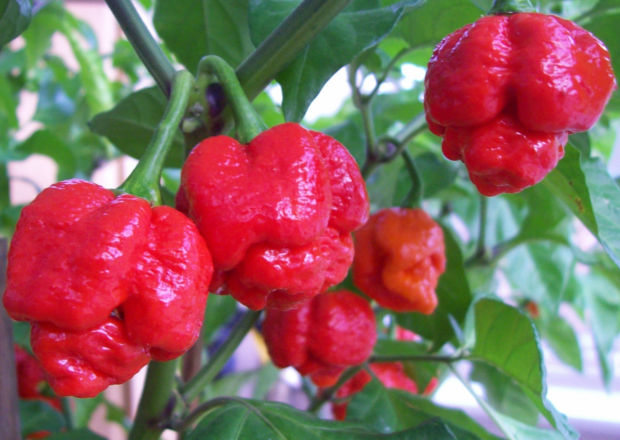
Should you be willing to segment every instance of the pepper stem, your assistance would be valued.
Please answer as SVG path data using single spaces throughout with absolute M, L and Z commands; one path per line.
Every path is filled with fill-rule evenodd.
M 138 164 L 131 174 L 119 188 L 120 191 L 132 194 L 143 198 L 155 205 L 161 204 L 161 198 L 159 183 L 166 156 L 171 147 L 174 136 L 185 113 L 188 100 L 193 81 L 191 74 L 186 71 L 179 71 L 174 76 L 170 99 L 163 117 Z
M 501 14 L 506 14 L 524 12 L 537 12 L 530 0 L 495 0 L 491 8 L 486 15 Z
M 246 96 L 232 67 L 221 58 L 214 55 L 209 55 L 202 58 L 198 67 L 197 83 L 202 83 L 205 76 L 212 75 L 216 76 L 221 85 L 224 90 L 228 104 L 230 104 L 235 122 L 237 135 L 239 141 L 244 144 L 248 143 L 257 135 L 267 128 L 254 109 Z

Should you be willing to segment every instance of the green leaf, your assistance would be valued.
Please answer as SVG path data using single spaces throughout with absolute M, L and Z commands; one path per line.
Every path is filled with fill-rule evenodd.
M 433 421 L 419 427 L 393 433 L 381 433 L 364 428 L 358 424 L 319 419 L 310 413 L 298 410 L 281 403 L 260 401 L 236 398 L 224 398 L 219 406 L 210 411 L 187 436 L 187 440 L 217 439 L 238 440 L 246 439 L 259 440 L 277 439 L 282 440 L 329 440 L 384 439 L 394 440 L 417 439 L 474 439 L 477 437 L 457 437 L 448 425 Z
M 0 0 L 0 48 L 23 32 L 28 26 L 30 22 L 32 11 L 31 0 Z
M 80 428 L 80 429 L 63 432 L 55 433 L 45 438 L 48 440 L 106 440 L 105 438 L 95 433 L 87 428 Z
M 210 294 L 207 303 L 202 333 L 204 341 L 208 344 L 212 341 L 218 330 L 232 318 L 237 308 L 237 302 L 229 295 L 220 295 Z
M 578 285 L 580 294 L 585 300 L 586 309 L 590 315 L 589 324 L 591 326 L 604 383 L 609 389 L 613 378 L 613 363 L 611 357 L 615 339 L 620 332 L 620 287 L 617 279 L 607 272 L 598 268 L 593 268 L 589 273 L 578 278 Z
M 15 343 L 21 347 L 26 349 L 27 351 L 32 352 L 30 345 L 30 337 L 31 325 L 29 322 L 21 321 L 12 321 L 13 329 L 13 338 Z
M 407 429 L 433 419 L 438 418 L 472 434 L 482 439 L 495 439 L 496 437 L 489 433 L 463 412 L 459 410 L 439 406 L 427 398 L 399 390 L 386 388 L 378 380 L 374 379 L 359 393 L 355 394 L 347 408 L 347 421 L 358 421 L 371 428 L 381 432 L 392 432 Z
M 52 70 L 46 69 L 41 72 L 41 77 L 39 81 L 39 92 L 36 110 L 33 119 L 48 125 L 66 124 L 75 114 L 79 83 L 75 78 L 66 80 L 57 78 Z
M 530 299 L 556 312 L 563 297 L 568 279 L 574 268 L 574 258 L 570 248 L 547 242 L 538 242 L 522 246 L 509 253 L 500 264 L 510 284 L 519 296 Z
M 458 167 L 452 162 L 439 157 L 436 153 L 426 152 L 415 157 L 414 160 L 416 167 L 420 173 L 424 186 L 424 198 L 430 198 L 434 196 L 438 193 L 452 184 L 456 178 Z
M 71 399 L 74 408 L 73 411 L 73 421 L 75 426 L 79 428 L 84 428 L 88 426 L 91 416 L 98 406 L 104 402 L 103 394 L 100 394 L 93 398 L 81 398 Z
M 4 208 L 10 206 L 11 202 L 10 201 L 10 183 L 9 181 L 7 164 L 4 162 L 0 162 L 0 207 Z
M 147 146 L 164 113 L 167 101 L 165 97 L 157 87 L 150 87 L 133 93 L 122 100 L 111 110 L 97 115 L 89 122 L 89 126 L 93 132 L 105 136 L 121 151 L 135 158 L 140 158 Z M 175 135 L 171 149 L 166 161 L 166 166 L 180 168 L 184 160 L 184 141 L 179 129 Z
M 214 54 L 223 58 L 235 68 L 254 48 L 250 39 L 248 27 L 248 7 L 249 0 L 214 0 L 192 1 L 156 0 L 153 21 L 155 28 L 169 49 L 173 52 L 180 62 L 184 64 L 190 72 L 195 72 L 200 59 L 207 54 Z
M 526 424 L 535 426 L 539 418 L 539 412 L 537 408 L 534 404 L 514 381 L 508 376 L 500 372 L 494 367 L 484 363 L 474 362 L 472 371 L 470 375 L 470 379 L 483 385 L 485 392 L 485 397 L 492 407 L 498 411 L 505 414 L 509 414 L 515 419 Z
M 614 71 L 620 73 L 620 42 L 617 37 L 617 30 L 620 25 L 620 5 L 614 0 L 600 0 L 594 8 L 586 13 L 583 17 L 579 19 L 579 24 L 591 32 L 604 43 L 609 50 Z
M 568 423 L 565 416 L 559 413 L 546 398 L 545 369 L 539 345 L 538 336 L 532 323 L 524 314 L 517 309 L 498 300 L 483 297 L 472 306 L 473 320 L 475 328 L 475 343 L 469 359 L 485 363 L 494 367 L 517 383 L 546 419 L 566 438 L 577 438 L 577 434 Z
M 547 341 L 550 347 L 557 357 L 565 363 L 580 372 L 583 372 L 583 366 L 581 352 L 578 339 L 574 330 L 566 320 L 553 315 L 541 322 L 537 321 L 537 327 L 545 341 Z
M 23 37 L 26 43 L 24 48 L 26 59 L 26 64 L 29 69 L 34 68 L 39 63 L 51 44 L 51 37 L 59 29 L 59 17 L 62 13 L 62 8 L 57 2 L 52 2 L 44 7 L 33 17 L 31 26 L 24 32 Z
M 358 54 L 375 45 L 391 31 L 400 18 L 404 9 L 403 5 L 381 8 L 378 1 L 371 1 L 346 9 L 338 15 L 333 20 L 276 78 L 282 87 L 283 95 L 283 111 L 287 121 L 298 121 L 302 119 L 308 107 L 327 81 L 337 70 L 351 61 Z M 257 45 L 269 35 L 300 2 L 296 0 L 268 0 L 266 1 L 252 1 L 250 9 L 250 29 L 253 42 Z M 410 1 L 407 3 L 417 3 L 417 1 Z
M 75 177 L 77 170 L 77 163 L 73 151 L 67 143 L 56 135 L 54 132 L 48 129 L 35 131 L 30 137 L 17 147 L 18 152 L 26 154 L 40 154 L 45 155 L 53 159 L 58 166 L 58 171 L 57 180 L 63 180 Z
M 400 22 L 396 31 L 412 48 L 436 44 L 445 36 L 463 26 L 479 19 L 485 11 L 476 6 L 471 0 L 434 0 L 425 2 L 422 6 L 409 12 Z
M 523 423 L 497 411 L 493 407 L 479 399 L 480 404 L 510 440 L 565 440 L 569 438 L 578 438 L 576 434 L 569 437 L 561 434 L 560 432 L 547 429 L 543 429 L 528 425 Z
M 35 400 L 19 400 L 19 410 L 22 427 L 22 437 L 32 433 L 43 430 L 52 432 L 59 431 L 64 425 L 64 421 L 61 415 L 46 402 Z
M 564 203 L 600 241 L 605 250 L 620 268 L 620 225 L 617 221 L 620 216 L 620 189 L 615 181 L 610 177 L 601 161 L 597 159 L 587 159 L 581 162 L 579 152 L 573 147 L 567 144 L 565 156 L 543 182 L 544 186 Z
M 113 96 L 110 82 L 103 68 L 103 61 L 96 47 L 92 48 L 85 48 L 82 44 L 79 39 L 86 32 L 93 32 L 84 22 L 80 22 L 67 12 L 65 10 L 65 15 L 61 21 L 61 25 L 60 30 L 67 39 L 80 68 L 80 79 L 83 86 L 88 104 L 92 113 L 95 114 L 110 109 L 113 104 Z
M 459 324 L 463 323 L 468 309 L 472 300 L 472 296 L 464 270 L 463 259 L 460 249 L 451 232 L 443 227 L 447 263 L 446 270 L 440 278 L 436 291 L 438 299 L 438 307 L 432 315 L 425 315 L 418 313 L 400 313 L 396 314 L 399 325 L 411 330 L 427 339 L 432 340 L 434 349 L 438 349 L 444 344 L 455 336 L 451 318 Z

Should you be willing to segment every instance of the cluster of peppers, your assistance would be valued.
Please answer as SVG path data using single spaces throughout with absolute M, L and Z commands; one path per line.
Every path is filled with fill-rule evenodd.
M 221 135 L 204 139 L 190 153 L 182 169 L 175 209 L 158 205 L 158 181 L 172 135 L 183 117 L 193 82 L 187 71 L 176 74 L 166 115 L 135 171 L 116 192 L 82 180 L 63 181 L 45 189 L 22 213 L 9 251 L 8 280 L 3 302 L 12 318 L 32 322 L 31 347 L 56 394 L 92 397 L 110 385 L 126 381 L 151 360 L 173 360 L 190 348 L 199 336 L 209 291 L 219 294 L 230 294 L 251 310 L 267 309 L 262 327 L 269 353 L 277 367 L 293 366 L 320 387 L 333 386 L 347 367 L 361 364 L 369 358 L 377 337 L 374 312 L 367 297 L 390 310 L 431 314 L 438 305 L 435 289 L 446 265 L 442 228 L 422 209 L 383 209 L 370 216 L 367 192 L 359 168 L 346 148 L 333 138 L 289 122 L 265 130 L 229 67 L 218 57 L 208 56 L 199 65 L 199 75 L 219 79 L 230 102 L 238 139 Z M 591 34 L 567 21 L 537 13 L 486 17 L 449 35 L 435 49 L 426 78 L 425 108 L 430 130 L 444 137 L 443 150 L 447 158 L 463 160 L 481 193 L 487 195 L 517 191 L 538 181 L 560 160 L 568 133 L 588 129 L 599 116 L 615 85 L 607 51 Z M 370 381 L 370 371 L 388 386 L 418 392 L 399 363 L 375 363 L 346 382 L 336 393 L 335 418 L 345 418 L 347 399 Z M 366 297 L 346 290 L 328 291 L 343 280 L 352 264 L 354 284 Z

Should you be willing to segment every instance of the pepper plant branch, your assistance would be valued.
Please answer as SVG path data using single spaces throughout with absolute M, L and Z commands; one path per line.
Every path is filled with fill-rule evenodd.
M 371 101 L 363 101 L 361 93 L 357 85 L 357 79 L 358 65 L 356 60 L 347 67 L 348 81 L 351 90 L 353 103 L 360 112 L 361 113 L 365 136 L 366 136 L 366 163 L 371 163 L 377 160 L 379 153 L 377 150 L 377 144 L 373 119 L 371 108 Z M 364 168 L 362 172 L 365 178 L 364 172 Z
M 175 70 L 169 59 L 165 55 L 146 27 L 132 3 L 131 0 L 105 0 L 108 6 L 116 18 L 122 29 L 139 57 L 145 65 L 155 80 L 160 89 L 167 95 L 170 93 L 170 88 L 173 81 Z
M 459 352 L 452 355 L 436 355 L 430 354 L 426 355 L 422 354 L 422 355 L 417 354 L 413 355 L 404 354 L 400 355 L 374 355 L 370 357 L 368 361 L 369 363 L 382 362 L 401 362 L 405 361 L 420 362 L 436 362 L 449 364 L 467 359 L 467 353 Z
M 161 197 L 159 189 L 159 182 L 165 159 L 170 148 L 175 134 L 184 115 L 193 81 L 192 75 L 185 71 L 179 71 L 175 76 L 169 101 L 161 121 L 157 127 L 145 152 L 136 167 L 119 189 L 128 193 L 142 197 L 155 204 L 161 204 Z
M 219 349 L 208 362 L 190 381 L 186 383 L 180 388 L 180 392 L 183 398 L 186 402 L 195 398 L 204 388 L 220 371 L 246 335 L 260 316 L 261 311 L 248 311 L 235 326 L 225 343 Z
M 246 94 L 250 100 L 254 99 L 275 77 L 278 73 L 284 69 L 314 37 L 324 29 L 339 12 L 349 4 L 352 0 L 304 0 L 236 69 L 237 76 Z
M 198 74 L 197 83 L 208 85 L 208 81 L 204 81 L 203 77 L 206 75 L 215 75 L 224 91 L 226 97 L 226 101 L 232 110 L 239 141 L 244 144 L 249 143 L 253 138 L 266 129 L 265 125 L 252 106 L 240 84 L 233 68 L 220 57 L 213 55 L 208 55 L 201 59 L 198 66 Z
M 411 187 L 404 200 L 403 201 L 402 206 L 406 208 L 413 207 L 419 207 L 422 201 L 424 190 L 424 185 L 414 161 L 410 153 L 404 148 L 402 155 L 411 180 Z
M 168 362 L 161 362 L 153 361 L 149 364 L 143 392 L 140 401 L 134 424 L 129 434 L 129 440 L 152 440 L 159 439 L 161 434 L 164 429 L 164 423 L 167 419 L 166 409 L 174 407 L 170 403 L 173 398 L 172 390 L 175 383 L 175 375 L 177 364 L 177 360 L 173 360 Z
M 424 112 L 422 112 L 417 115 L 397 133 L 393 136 L 386 136 L 379 139 L 376 148 L 376 155 L 368 157 L 362 169 L 362 176 L 367 177 L 379 164 L 388 162 L 394 159 L 403 153 L 407 144 L 415 137 L 426 129 L 427 125 Z
M 551 242 L 556 244 L 565 246 L 572 249 L 570 242 L 564 237 L 560 235 L 550 234 L 547 234 L 535 237 L 525 237 L 521 235 L 517 235 L 505 241 L 499 243 L 494 246 L 485 254 L 474 253 L 465 263 L 466 268 L 475 265 L 480 265 L 493 266 L 497 264 L 500 259 L 519 246 L 525 244 L 539 242 Z M 578 261 L 585 264 L 593 264 L 593 262 L 585 260 L 578 255 L 575 255 Z
M 315 412 L 319 410 L 324 403 L 330 400 L 340 387 L 346 382 L 358 373 L 364 366 L 364 364 L 349 368 L 342 373 L 339 379 L 336 384 L 330 387 L 325 389 L 311 401 L 307 411 L 311 412 Z
M 232 401 L 242 401 L 242 400 L 234 397 L 222 396 L 204 402 L 191 411 L 186 417 L 180 420 L 173 422 L 170 427 L 175 430 L 181 433 L 201 417 L 213 409 L 226 404 Z
M 377 80 L 376 84 L 372 91 L 368 94 L 362 96 L 361 98 L 363 102 L 370 102 L 375 96 L 378 92 L 380 87 L 387 79 L 390 73 L 396 64 L 402 57 L 411 52 L 414 48 L 405 48 L 398 52 L 390 62 L 385 69 L 381 76 Z
M 480 202 L 478 235 L 476 249 L 475 254 L 476 258 L 487 259 L 488 257 L 488 250 L 486 246 L 486 233 L 488 200 L 487 197 L 481 194 L 479 197 Z

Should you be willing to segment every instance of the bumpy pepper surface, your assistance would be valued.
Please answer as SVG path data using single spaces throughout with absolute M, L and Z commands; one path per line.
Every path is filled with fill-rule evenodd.
M 398 362 L 383 362 L 370 364 L 370 368 L 385 387 L 390 388 L 400 389 L 416 394 L 418 390 L 415 382 L 408 377 L 405 372 L 402 363 Z M 351 396 L 363 390 L 366 385 L 371 381 L 372 377 L 366 370 L 361 370 L 357 374 L 347 381 L 336 391 L 335 395 L 336 401 L 332 402 L 331 408 L 335 419 L 343 421 L 346 417 L 348 404 Z
M 590 33 L 571 22 L 555 16 L 533 13 L 518 13 L 509 15 L 497 15 L 485 17 L 448 35 L 435 48 L 426 73 L 424 103 L 429 127 L 433 133 L 444 137 L 442 148 L 445 156 L 452 160 L 462 160 L 467 167 L 472 181 L 483 195 L 490 196 L 506 192 L 517 192 L 542 180 L 563 156 L 568 134 L 588 130 L 600 116 L 616 85 L 608 51 L 600 41 Z
M 390 208 L 378 211 L 371 216 L 366 224 L 355 233 L 355 259 L 353 265 L 353 282 L 364 293 L 378 302 L 381 306 L 397 311 L 415 311 L 430 315 L 438 305 L 435 290 L 440 275 L 444 272 L 446 263 L 443 232 L 437 223 L 421 209 Z
M 212 270 L 211 258 L 203 240 L 193 223 L 180 212 L 165 206 L 151 207 L 146 200 L 127 194 L 117 195 L 95 184 L 75 179 L 57 183 L 41 192 L 33 202 L 23 209 L 9 250 L 6 289 L 2 300 L 12 319 L 32 321 L 31 343 L 35 354 L 48 374 L 50 383 L 57 394 L 87 397 L 95 395 L 109 385 L 126 381 L 151 359 L 163 361 L 177 357 L 187 350 L 198 337 L 204 314 Z
M 285 311 L 267 308 L 262 330 L 268 350 L 274 364 L 280 368 L 293 366 L 303 375 L 308 375 L 317 386 L 329 386 L 336 383 L 341 373 L 346 367 L 363 363 L 370 355 L 376 339 L 376 329 L 374 313 L 367 301 L 351 292 L 343 290 L 319 294 L 297 309 Z
M 343 280 L 353 259 L 351 232 L 367 221 L 369 205 L 365 185 L 355 161 L 342 144 L 324 134 L 307 130 L 295 123 L 285 123 L 264 131 L 245 146 L 227 136 L 208 137 L 193 149 L 183 167 L 180 190 L 177 196 L 177 207 L 195 221 L 213 256 L 215 274 L 210 291 L 230 294 L 247 306 L 256 310 L 269 306 L 283 309 L 292 308 Z

